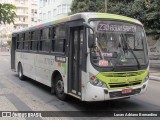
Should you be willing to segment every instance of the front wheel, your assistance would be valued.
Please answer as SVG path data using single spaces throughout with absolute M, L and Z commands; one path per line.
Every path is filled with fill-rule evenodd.
M 67 96 L 64 92 L 64 83 L 62 79 L 62 77 L 58 76 L 57 78 L 56 76 L 55 87 L 55 91 L 56 95 L 59 99 L 64 101 L 65 100 L 67 99 Z
M 23 74 L 23 69 L 21 63 L 19 63 L 18 66 L 18 76 L 20 80 L 24 80 L 25 78 L 25 76 Z

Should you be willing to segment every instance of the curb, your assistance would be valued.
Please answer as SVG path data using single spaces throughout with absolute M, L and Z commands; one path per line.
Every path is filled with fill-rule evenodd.
M 152 80 L 160 82 L 160 77 L 156 76 L 152 76 L 150 75 L 149 79 Z
M 149 78 L 151 79 L 148 80 L 160 82 L 160 80 L 154 79 Z

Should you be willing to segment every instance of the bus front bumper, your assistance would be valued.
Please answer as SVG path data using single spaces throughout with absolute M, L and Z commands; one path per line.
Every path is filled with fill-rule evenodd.
M 147 80 L 146 82 L 138 86 L 134 87 L 132 87 L 132 92 L 128 93 L 122 93 L 122 90 L 124 90 L 124 88 L 123 89 L 112 90 L 109 90 L 105 88 L 99 87 L 93 85 L 89 82 L 87 83 L 85 96 L 84 101 L 101 101 L 108 100 L 117 99 L 129 97 L 131 96 L 140 94 L 145 92 L 147 88 L 148 82 Z M 126 89 L 131 89 L 129 88 L 125 88 Z

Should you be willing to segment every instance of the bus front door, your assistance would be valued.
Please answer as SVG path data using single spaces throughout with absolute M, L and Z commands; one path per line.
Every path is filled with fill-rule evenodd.
M 81 78 L 82 62 L 82 56 L 83 40 L 83 27 L 72 27 L 74 28 L 70 28 L 70 40 L 69 47 L 70 45 L 69 51 L 70 49 L 69 54 L 69 77 L 68 75 L 69 79 L 69 93 L 73 94 L 79 97 L 80 99 L 81 95 Z

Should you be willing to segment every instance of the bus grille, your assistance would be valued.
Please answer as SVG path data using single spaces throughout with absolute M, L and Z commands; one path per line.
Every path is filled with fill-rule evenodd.
M 109 83 L 110 88 L 124 87 L 132 86 L 136 85 L 140 85 L 142 81 L 143 80 L 139 80 L 137 81 L 131 81 L 127 83 L 128 82 L 115 83 Z
M 127 77 L 140 75 L 144 73 L 146 71 L 135 71 L 133 72 L 123 72 L 109 73 L 103 73 L 101 74 L 107 77 Z

